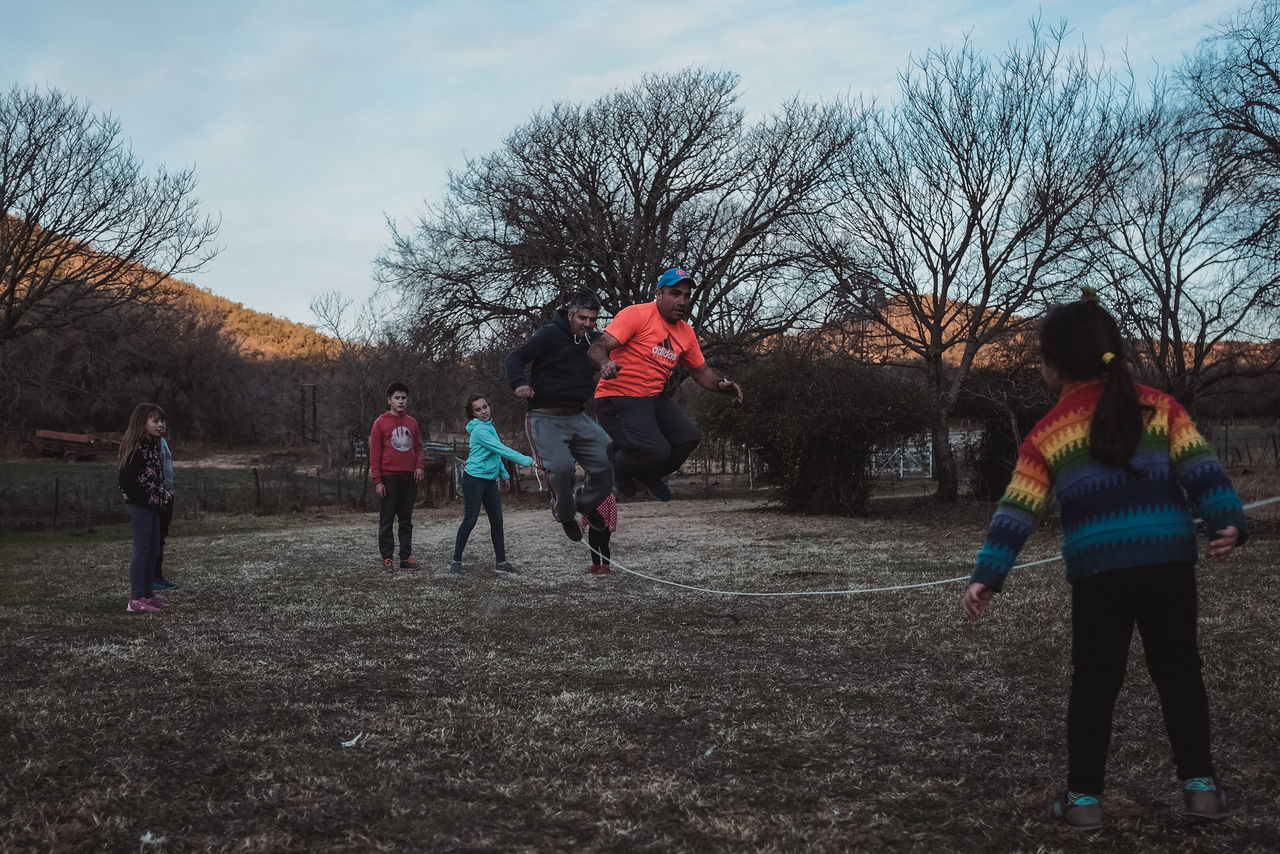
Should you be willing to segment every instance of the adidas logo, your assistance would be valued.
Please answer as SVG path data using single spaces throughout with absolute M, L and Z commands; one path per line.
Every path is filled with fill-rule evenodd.
M 659 345 L 652 348 L 652 354 L 660 358 L 662 358 L 675 363 L 678 359 L 678 355 L 672 350 L 661 345 Z

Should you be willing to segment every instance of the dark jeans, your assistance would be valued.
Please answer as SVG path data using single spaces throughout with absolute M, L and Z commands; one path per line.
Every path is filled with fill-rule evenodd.
M 160 513 L 148 507 L 132 504 L 125 504 L 131 522 L 133 549 L 129 569 L 131 593 L 131 599 L 150 598 L 153 594 L 152 584 L 160 548 Z
M 155 563 L 154 576 L 156 580 L 163 579 L 164 550 L 167 536 L 174 513 L 174 501 L 170 501 L 167 507 L 159 513 L 160 534 L 159 553 Z
M 614 470 L 617 475 L 632 477 L 644 483 L 654 482 L 679 469 L 700 442 L 700 434 L 696 426 L 671 399 L 663 395 L 648 397 L 604 397 L 596 400 L 598 421 L 615 443 L 613 454 Z
M 412 514 L 416 498 L 417 486 L 413 473 L 391 473 L 381 476 L 386 495 L 381 501 L 379 519 L 379 550 L 383 558 L 393 557 L 395 546 L 393 535 L 393 522 L 397 517 L 400 525 L 398 530 L 401 560 L 412 555 Z
M 1072 584 L 1072 655 L 1073 671 L 1067 720 L 1069 764 L 1067 786 L 1071 791 L 1099 795 L 1103 792 L 1106 760 L 1110 741 L 1113 709 L 1124 680 L 1131 636 L 1135 624 L 1141 636 L 1148 670 L 1157 689 L 1179 779 L 1215 775 L 1210 752 L 1210 728 L 1208 704 L 1201 673 L 1201 660 L 1196 640 L 1197 602 L 1194 567 L 1188 564 L 1164 564 L 1105 571 Z
M 500 563 L 506 560 L 499 481 L 483 479 L 464 473 L 463 480 L 464 518 L 457 532 L 453 560 L 461 561 L 468 538 L 477 521 L 482 505 L 488 517 L 496 561 Z

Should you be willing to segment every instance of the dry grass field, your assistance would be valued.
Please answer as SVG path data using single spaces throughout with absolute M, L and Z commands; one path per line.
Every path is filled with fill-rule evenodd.
M 419 511 L 416 552 L 428 569 L 388 576 L 376 568 L 374 517 L 208 517 L 176 524 L 168 547 L 174 609 L 164 615 L 126 614 L 127 529 L 12 535 L 0 542 L 0 851 L 166 852 L 567 851 L 1273 851 L 1280 847 L 1280 680 L 1276 643 L 1280 596 L 1280 504 L 1259 511 L 1256 538 L 1228 564 L 1201 567 L 1202 631 L 1219 769 L 1231 788 L 1237 812 L 1219 826 L 1184 820 L 1157 704 L 1137 650 L 1117 712 L 1104 831 L 1085 836 L 1046 822 L 1042 808 L 1063 777 L 1069 594 L 1057 564 L 1020 570 L 984 622 L 963 621 L 957 603 L 963 584 L 857 595 L 737 598 L 669 587 L 619 571 L 604 577 L 586 575 L 587 550 L 566 540 L 535 495 L 507 503 L 508 556 L 526 571 L 517 577 L 495 575 L 483 518 L 472 537 L 462 578 L 444 574 L 459 507 Z M 787 516 L 745 499 L 693 501 L 623 504 L 614 555 L 627 568 L 692 585 L 755 592 L 874 588 L 965 575 L 990 507 L 938 508 L 910 497 L 881 502 L 872 517 L 852 520 Z M 1032 539 L 1025 560 L 1054 553 L 1054 530 Z

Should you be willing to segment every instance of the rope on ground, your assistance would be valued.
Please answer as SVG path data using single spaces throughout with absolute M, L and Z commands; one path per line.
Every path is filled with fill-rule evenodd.
M 917 583 L 868 588 L 810 591 L 781 591 L 757 592 L 724 590 L 685 584 L 653 576 L 625 567 L 611 557 L 610 562 L 612 566 L 634 576 L 650 581 L 692 591 L 725 596 L 764 597 L 835 596 L 899 591 L 903 590 L 936 586 L 970 580 L 970 575 Z M 1062 555 L 1055 555 L 1047 558 L 1016 565 L 1011 570 L 1028 568 L 1058 561 Z M 1245 511 L 1280 501 L 1280 495 L 1243 505 Z M 582 543 L 597 561 L 603 557 L 583 539 Z

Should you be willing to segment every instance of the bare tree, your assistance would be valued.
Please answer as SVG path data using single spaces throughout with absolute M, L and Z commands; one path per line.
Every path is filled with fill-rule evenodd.
M 1205 113 L 1205 127 L 1211 131 L 1224 131 L 1234 141 L 1236 154 L 1242 159 L 1259 165 L 1275 175 L 1280 169 L 1280 3 L 1275 0 L 1258 0 L 1221 27 L 1215 35 L 1205 39 L 1179 77 L 1181 83 Z
M 1203 116 L 1195 107 L 1170 103 L 1162 86 L 1155 87 L 1140 167 L 1107 193 L 1096 239 L 1083 247 L 1093 268 L 1106 283 L 1107 303 L 1130 332 L 1144 369 L 1154 381 L 1192 409 L 1198 397 L 1229 376 L 1256 376 L 1275 369 L 1280 351 L 1269 339 L 1275 338 L 1274 315 L 1266 312 L 1280 294 L 1280 261 L 1270 244 L 1271 224 L 1264 199 L 1275 188 L 1239 157 L 1227 132 L 1203 129 Z
M 811 222 L 807 241 L 854 316 L 872 321 L 896 344 L 903 359 L 919 360 L 934 398 L 932 435 L 939 500 L 958 497 L 957 465 L 949 443 L 950 418 L 963 382 L 982 349 L 1011 335 L 1040 304 L 1064 285 L 1061 261 L 1080 243 L 1115 174 L 1130 168 L 1138 148 L 1129 117 L 1128 88 L 1106 73 L 1093 71 L 1086 53 L 1064 51 L 1065 25 L 1046 33 L 1033 24 L 1031 41 L 992 60 L 971 45 L 930 51 L 900 76 L 901 97 L 890 110 L 867 104 L 860 113 L 861 131 L 848 151 L 833 207 Z
M 788 222 L 819 211 L 818 197 L 852 131 L 843 105 L 819 106 L 793 101 L 751 127 L 736 104 L 737 76 L 730 73 L 688 70 L 671 75 L 646 75 L 637 85 L 610 93 L 590 105 L 558 104 L 513 132 L 500 149 L 450 176 L 449 195 L 404 233 L 389 222 L 393 242 L 377 263 L 381 279 L 410 297 L 420 329 L 442 350 L 474 349 L 506 332 L 543 322 L 547 308 L 569 290 L 585 286 L 596 290 L 610 311 L 650 297 L 659 272 L 674 265 L 687 265 L 697 278 L 695 323 L 706 338 L 739 346 L 786 329 L 815 310 L 824 293 L 795 263 L 805 248 L 789 236 Z
M 55 91 L 42 92 L 13 88 L 0 96 L 0 345 L 40 329 L 73 326 L 117 306 L 161 297 L 170 277 L 199 270 L 213 254 L 218 222 L 198 214 L 194 171 L 145 173 L 121 136 L 120 122 L 108 115 L 91 115 L 88 107 Z

